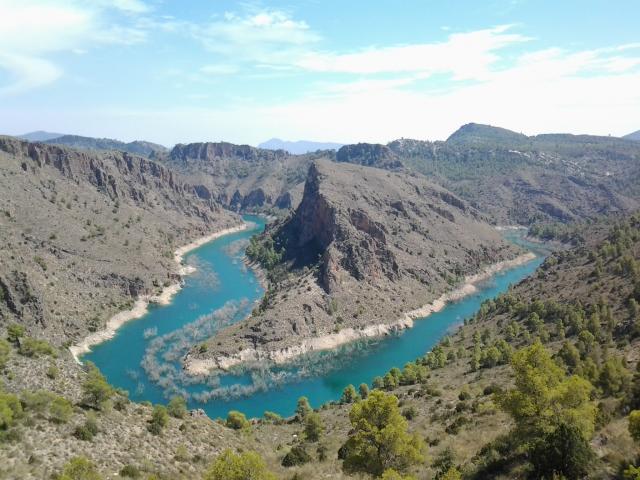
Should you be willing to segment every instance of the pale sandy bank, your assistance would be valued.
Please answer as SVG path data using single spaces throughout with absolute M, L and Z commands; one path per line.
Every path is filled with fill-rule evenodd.
M 407 312 L 400 318 L 394 322 L 387 324 L 378 324 L 365 327 L 361 329 L 345 328 L 339 332 L 312 338 L 304 338 L 299 344 L 272 351 L 261 350 L 251 348 L 243 350 L 233 355 L 202 359 L 187 357 L 184 362 L 184 368 L 190 375 L 204 375 L 215 369 L 225 370 L 244 363 L 267 361 L 277 364 L 282 364 L 298 356 L 314 351 L 329 350 L 359 339 L 384 336 L 403 329 L 412 327 L 415 319 L 423 318 L 441 310 L 450 302 L 458 300 L 477 291 L 477 284 L 482 281 L 503 270 L 513 268 L 533 260 L 537 256 L 530 252 L 513 259 L 499 262 L 489 266 L 477 274 L 466 277 L 464 283 L 452 291 L 446 293 L 432 302 L 417 309 Z

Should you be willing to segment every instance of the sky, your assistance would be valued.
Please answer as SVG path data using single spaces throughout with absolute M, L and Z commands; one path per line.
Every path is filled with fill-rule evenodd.
M 15 135 L 37 130 L 130 140 L 143 139 L 169 145 L 199 141 L 226 141 L 255 145 L 272 137 L 339 142 L 387 142 L 399 137 L 441 141 L 466 122 L 486 123 L 529 134 L 556 132 L 622 136 L 640 128 L 640 0 L 548 0 L 349 0 L 249 1 L 205 0 L 0 0 L 0 133 Z

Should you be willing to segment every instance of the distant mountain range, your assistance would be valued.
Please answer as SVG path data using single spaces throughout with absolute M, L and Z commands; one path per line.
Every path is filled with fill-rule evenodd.
M 49 132 L 45 131 L 33 131 L 35 132 L 24 133 L 26 134 L 15 136 L 18 138 L 32 142 L 42 142 L 50 140 L 64 136 L 65 134 Z
M 629 140 L 640 141 L 640 130 L 639 130 L 622 137 L 623 138 L 624 138 Z
M 331 142 L 319 142 L 302 140 L 298 141 L 287 141 L 276 138 L 273 138 L 258 145 L 259 148 L 274 150 L 284 150 L 294 154 L 303 154 L 313 152 L 320 150 L 336 150 L 343 146 L 343 144 Z
M 17 136 L 18 138 L 32 142 L 39 142 L 51 144 L 60 145 L 88 150 L 117 150 L 152 158 L 156 158 L 158 154 L 168 152 L 167 148 L 161 145 L 145 141 L 134 141 L 126 143 L 115 139 L 87 137 L 85 136 L 62 134 L 43 131 L 36 131 Z

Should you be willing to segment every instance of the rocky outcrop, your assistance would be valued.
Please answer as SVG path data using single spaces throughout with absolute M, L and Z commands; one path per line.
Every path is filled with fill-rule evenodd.
M 398 327 L 395 322 L 407 312 L 432 302 L 452 289 L 467 276 L 472 276 L 492 264 L 515 257 L 517 249 L 505 243 L 479 212 L 456 196 L 420 177 L 357 165 L 318 160 L 309 167 L 302 200 L 295 211 L 286 218 L 270 226 L 264 234 L 264 241 L 283 254 L 281 267 L 287 274 L 278 276 L 267 297 L 248 319 L 224 329 L 207 343 L 207 353 L 192 350 L 187 358 L 190 365 L 225 365 L 239 362 L 284 359 L 331 344 L 391 332 Z
M 334 156 L 333 151 L 301 155 L 293 155 L 283 150 L 270 150 L 222 142 L 220 143 L 177 144 L 163 161 L 180 172 L 198 186 L 201 197 L 207 192 L 225 206 L 233 211 L 254 212 L 263 212 L 275 209 L 287 210 L 297 205 L 305 178 L 305 173 L 313 159 Z
M 373 167 L 395 170 L 403 168 L 403 164 L 388 146 L 379 144 L 358 143 L 354 145 L 346 145 L 342 147 L 337 151 L 336 158 L 338 162 L 350 163 Z

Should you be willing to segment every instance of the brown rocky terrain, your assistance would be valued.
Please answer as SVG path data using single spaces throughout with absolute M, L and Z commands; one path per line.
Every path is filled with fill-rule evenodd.
M 209 343 L 206 353 L 191 352 L 186 362 L 192 370 L 205 369 L 209 366 L 225 367 L 241 362 L 266 358 L 278 362 L 312 350 L 328 348 L 363 337 L 382 335 L 411 324 L 408 313 L 433 302 L 488 266 L 518 256 L 518 250 L 504 241 L 479 212 L 449 192 L 431 183 L 423 177 L 394 173 L 379 169 L 320 160 L 310 166 L 302 200 L 296 211 L 286 219 L 270 227 L 262 239 L 263 247 L 257 246 L 258 256 L 280 255 L 280 266 L 273 266 L 269 276 L 272 281 L 265 299 L 251 317 L 218 333 Z
M 222 142 L 220 143 L 198 143 L 177 145 L 162 159 L 166 164 L 178 171 L 194 185 L 199 196 L 204 199 L 214 199 L 233 211 L 252 211 L 265 212 L 295 208 L 301 199 L 306 171 L 311 161 L 316 158 L 333 158 L 334 151 L 321 152 L 303 155 L 293 155 L 283 150 L 270 150 Z
M 0 326 L 16 321 L 28 327 L 31 332 L 56 344 L 77 340 L 90 332 L 102 329 L 107 319 L 118 311 L 129 308 L 137 296 L 157 293 L 164 287 L 178 280 L 173 254 L 176 248 L 198 237 L 241 223 L 238 217 L 226 211 L 214 200 L 199 198 L 195 188 L 170 169 L 147 159 L 122 152 L 81 151 L 59 146 L 31 143 L 8 137 L 0 137 L 0 241 L 3 246 L 0 252 Z

